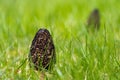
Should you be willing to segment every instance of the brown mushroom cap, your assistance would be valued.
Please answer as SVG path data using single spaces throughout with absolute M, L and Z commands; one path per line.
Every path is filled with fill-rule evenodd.
M 36 34 L 33 40 L 31 45 L 30 50 L 29 56 L 30 66 L 32 66 L 37 70 L 41 70 L 42 68 L 47 69 L 53 65 L 53 62 L 54 64 L 56 60 L 55 51 L 54 43 L 53 42 L 52 37 L 47 29 L 39 29 L 39 30 Z
M 92 27 L 96 29 L 99 29 L 100 25 L 100 14 L 98 9 L 94 9 L 89 16 L 88 20 L 87 21 L 87 25 L 88 27 Z

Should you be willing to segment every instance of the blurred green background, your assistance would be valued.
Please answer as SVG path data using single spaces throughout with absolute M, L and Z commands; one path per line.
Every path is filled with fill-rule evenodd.
M 54 43 L 56 48 L 57 62 L 53 71 L 52 74 L 46 72 L 46 76 L 48 80 L 66 80 L 64 79 L 73 80 L 119 80 L 120 78 L 120 22 L 120 0 L 0 0 L 0 79 L 3 80 L 39 80 L 40 76 L 39 78 L 40 73 L 33 70 L 29 68 L 29 65 L 27 60 L 24 65 L 19 69 L 18 68 L 24 61 L 27 57 L 29 52 L 29 48 L 31 44 L 33 38 L 35 34 L 39 29 L 40 28 L 47 28 L 50 32 L 52 35 Z M 100 30 L 96 32 L 91 34 L 86 31 L 86 27 L 85 25 L 88 17 L 91 12 L 94 8 L 98 8 L 100 12 L 101 22 Z

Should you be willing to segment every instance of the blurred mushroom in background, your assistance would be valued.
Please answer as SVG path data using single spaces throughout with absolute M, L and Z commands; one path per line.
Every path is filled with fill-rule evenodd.
M 88 28 L 99 29 L 100 27 L 100 14 L 98 9 L 94 9 L 89 16 L 87 22 L 87 26 Z

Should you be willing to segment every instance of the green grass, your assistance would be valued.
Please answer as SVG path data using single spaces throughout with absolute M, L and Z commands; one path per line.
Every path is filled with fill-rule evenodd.
M 37 72 L 30 68 L 27 60 L 18 70 L 18 68 L 24 61 L 28 56 L 29 51 L 32 40 L 35 34 L 38 30 L 40 28 L 47 28 L 50 32 L 52 35 L 55 44 L 56 50 L 57 61 L 55 66 L 54 69 L 51 74 L 47 72 L 46 74 L 48 80 L 120 80 L 120 9 L 119 0 L 96 0 L 98 1 L 92 0 L 50 0 L 0 0 L 0 80 L 39 80 L 40 76 L 40 72 Z M 92 33 L 88 33 L 86 30 L 85 24 L 89 14 L 94 8 L 98 8 L 100 10 L 101 20 L 101 29 L 96 32 Z

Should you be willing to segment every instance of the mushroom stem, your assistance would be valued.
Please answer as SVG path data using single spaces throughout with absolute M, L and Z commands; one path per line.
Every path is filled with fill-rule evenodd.
M 41 72 L 40 76 L 40 80 L 44 80 L 45 78 L 45 73 L 43 72 Z

